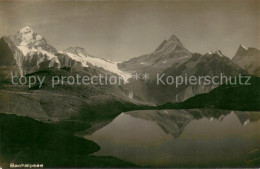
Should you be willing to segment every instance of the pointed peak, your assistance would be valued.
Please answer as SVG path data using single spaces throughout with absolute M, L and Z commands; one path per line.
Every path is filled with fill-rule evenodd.
M 175 35 L 174 34 L 167 40 L 169 41 L 180 42 L 179 38 Z
M 241 44 L 240 44 L 235 55 L 235 56 L 231 59 L 236 60 L 241 58 L 241 56 L 246 56 L 246 52 L 247 54 L 249 52 L 248 48 Z
M 15 45 L 21 47 L 19 48 L 24 48 L 29 50 L 33 49 L 38 50 L 44 50 L 51 53 L 56 53 L 57 51 L 54 47 L 48 44 L 46 39 L 42 36 L 34 32 L 32 28 L 28 26 L 26 26 L 22 28 L 14 35 L 10 37 Z
M 173 35 L 167 40 L 165 40 L 159 45 L 155 51 L 156 52 L 162 52 L 171 53 L 175 51 L 180 50 L 178 51 L 185 50 L 187 52 L 188 52 L 183 46 L 181 42 L 177 36 Z
M 240 44 L 238 48 L 234 57 L 237 56 L 242 55 L 246 55 L 244 54 L 248 52 L 248 48 L 241 44 Z

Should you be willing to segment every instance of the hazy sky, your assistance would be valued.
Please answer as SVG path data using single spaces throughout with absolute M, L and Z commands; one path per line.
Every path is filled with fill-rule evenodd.
M 124 60 L 154 51 L 161 42 L 174 34 L 180 39 L 186 48 L 192 52 L 206 53 L 208 51 L 215 51 L 219 49 L 227 56 L 232 57 L 240 44 L 253 47 L 260 48 L 260 1 L 245 0 L 241 1 L 218 1 L 214 0 L 202 1 L 132 1 L 52 1 L 4 1 L 0 0 L 0 36 L 14 34 L 21 28 L 25 26 L 29 26 L 36 32 L 44 36 L 50 44 L 61 50 L 71 46 L 83 46 L 90 54 L 119 61 Z

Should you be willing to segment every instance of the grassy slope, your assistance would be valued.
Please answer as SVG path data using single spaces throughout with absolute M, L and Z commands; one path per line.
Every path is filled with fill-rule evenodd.
M 251 85 L 247 86 L 243 85 L 235 85 L 225 84 L 220 86 L 216 88 L 210 92 L 205 94 L 200 94 L 186 100 L 186 101 L 179 103 L 169 103 L 156 107 L 159 109 L 179 109 L 184 108 L 188 109 L 195 108 L 214 108 L 232 110 L 252 111 L 256 111 L 260 110 L 260 78 L 258 77 L 252 77 L 250 81 Z
M 34 119 L 42 121 L 49 121 L 66 120 L 76 116 L 79 120 L 83 115 L 86 120 L 96 120 L 100 115 L 100 118 L 109 118 L 114 117 L 124 111 L 136 109 L 136 104 L 142 104 L 132 100 L 128 97 L 128 90 L 122 85 L 70 85 L 66 83 L 62 85 L 58 85 L 53 88 L 51 86 L 51 78 L 53 75 L 58 76 L 76 76 L 76 74 L 84 75 L 100 73 L 97 70 L 89 68 L 89 70 L 79 70 L 49 69 L 40 71 L 30 75 L 42 77 L 45 77 L 44 85 L 40 89 L 38 84 L 29 89 L 27 85 L 12 85 L 10 81 L 0 81 L 0 108 L 2 112 L 10 113 L 33 118 Z

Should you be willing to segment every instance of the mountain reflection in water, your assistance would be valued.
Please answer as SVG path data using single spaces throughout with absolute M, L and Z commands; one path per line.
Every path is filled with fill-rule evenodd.
M 257 151 L 260 147 L 260 133 L 259 135 L 260 124 L 258 120 L 260 119 L 260 112 L 245 112 L 224 110 L 204 109 L 195 109 L 191 110 L 156 110 L 134 111 L 123 113 L 118 116 L 110 123 L 94 132 L 88 133 L 84 137 L 94 141 L 100 145 L 101 150 L 94 155 L 105 155 L 114 156 L 127 161 L 146 166 L 169 167 L 231 167 L 254 166 L 259 163 L 255 161 L 260 157 L 253 156 L 249 153 Z

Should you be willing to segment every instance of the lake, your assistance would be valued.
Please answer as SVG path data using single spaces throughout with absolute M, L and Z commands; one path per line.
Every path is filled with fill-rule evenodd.
M 134 111 L 122 113 L 110 122 L 99 128 L 95 131 L 85 135 L 84 138 L 94 141 L 101 147 L 101 150 L 93 154 L 97 156 L 111 156 L 143 166 L 166 167 L 226 167 L 259 166 L 260 130 L 260 112 L 246 112 L 222 110 L 193 109 L 195 110 L 156 110 Z

